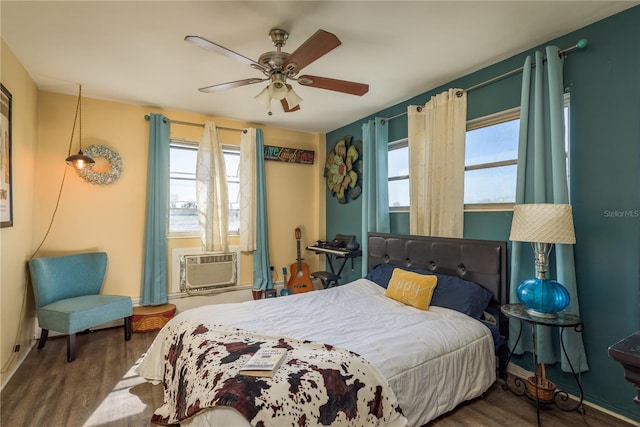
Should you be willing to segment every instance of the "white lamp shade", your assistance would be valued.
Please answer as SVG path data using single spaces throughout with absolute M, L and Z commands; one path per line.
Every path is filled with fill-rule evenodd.
M 269 93 L 273 99 L 280 100 L 284 99 L 286 97 L 288 90 L 286 86 L 282 81 L 277 80 L 270 83 L 268 87 Z
M 255 99 L 266 108 L 270 110 L 271 104 L 271 96 L 269 92 L 269 86 L 266 86 L 262 91 L 255 96 Z
M 571 204 L 519 204 L 514 206 L 512 225 L 509 239 L 513 241 L 561 244 L 576 244 Z
M 292 109 L 299 105 L 302 100 L 303 100 L 290 86 L 289 88 L 286 97 L 287 103 L 289 107 L 289 109 Z

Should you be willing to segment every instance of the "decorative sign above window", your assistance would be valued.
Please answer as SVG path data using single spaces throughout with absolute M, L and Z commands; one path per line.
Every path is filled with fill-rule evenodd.
M 352 136 L 348 135 L 336 143 L 327 156 L 324 174 L 327 180 L 327 186 L 332 195 L 336 197 L 339 203 L 343 204 L 347 203 L 349 199 L 355 200 L 362 194 L 362 158 L 362 141 L 358 140 L 352 143 Z
M 315 151 L 290 148 L 265 145 L 264 148 L 264 156 L 265 160 L 272 160 L 291 163 L 314 164 Z

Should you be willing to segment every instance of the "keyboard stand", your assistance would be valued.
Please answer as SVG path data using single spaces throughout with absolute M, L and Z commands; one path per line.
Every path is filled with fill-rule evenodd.
M 340 278 L 340 276 L 326 271 L 318 271 L 310 274 L 312 278 L 316 278 L 320 280 L 322 284 L 324 289 L 330 288 L 338 285 L 338 281 Z
M 312 277 L 319 279 L 322 283 L 325 289 L 339 285 L 339 281 L 343 270 L 348 259 L 351 259 L 353 269 L 353 259 L 362 255 L 362 250 L 350 250 L 339 248 L 331 248 L 316 246 L 308 246 L 306 249 L 314 252 L 319 255 L 326 255 L 330 271 L 320 271 L 311 273 Z M 334 261 L 339 261 L 337 272 L 334 266 Z

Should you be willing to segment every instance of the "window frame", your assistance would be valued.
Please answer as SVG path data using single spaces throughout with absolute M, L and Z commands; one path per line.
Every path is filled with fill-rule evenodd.
M 501 123 L 520 118 L 521 107 L 520 106 L 468 121 L 466 131 L 477 129 Z M 566 162 L 567 184 L 569 191 L 571 186 L 570 175 L 570 118 L 571 114 L 570 101 L 570 92 L 563 93 L 563 111 L 565 135 L 565 156 Z M 473 204 L 464 204 L 464 212 L 483 212 L 512 211 L 516 201 L 512 203 L 495 203 Z M 518 158 L 511 160 L 468 166 L 465 165 L 465 171 L 500 166 L 514 165 L 518 166 Z
M 199 237 L 199 231 L 171 231 L 169 218 L 171 207 L 170 205 L 171 201 L 168 197 L 167 216 L 167 238 L 195 238 Z M 200 141 L 176 137 L 170 137 L 169 143 L 170 145 L 170 151 L 172 146 L 180 146 L 186 149 L 197 151 Z M 227 144 L 222 144 L 223 153 L 230 152 L 236 153 L 240 157 L 240 147 L 235 145 Z M 194 179 L 186 178 L 171 178 L 171 168 L 169 171 L 169 180 L 174 179 L 181 179 L 195 182 L 195 169 L 194 172 Z M 235 236 L 239 235 L 239 229 L 237 230 L 228 230 L 228 234 L 231 236 Z M 168 191 L 170 191 L 171 186 L 169 182 Z
M 465 132 L 506 122 L 520 118 L 521 107 L 519 106 L 467 121 Z M 567 183 L 569 190 L 571 185 L 570 176 L 570 119 L 571 115 L 570 102 L 570 92 L 565 92 L 563 99 L 564 118 L 565 120 L 565 152 L 567 176 Z M 464 212 L 495 212 L 512 211 L 516 201 L 507 203 L 488 203 L 464 204 Z M 513 159 L 473 165 L 464 167 L 464 172 L 468 171 L 488 168 L 514 165 L 519 166 L 517 157 Z M 393 150 L 408 147 L 408 136 L 388 143 L 388 154 Z M 410 209 L 410 205 L 406 206 L 389 206 L 389 212 L 408 212 Z M 410 179 L 410 173 L 408 174 L 391 177 L 387 174 L 388 182 Z
M 467 121 L 466 132 L 495 125 L 518 119 L 520 119 L 520 106 L 509 109 Z M 480 203 L 464 204 L 464 212 L 512 211 L 516 201 L 505 203 Z M 517 165 L 518 161 L 517 157 L 514 159 L 484 163 L 469 166 L 465 165 L 464 172 L 473 170 L 486 169 L 496 167 Z

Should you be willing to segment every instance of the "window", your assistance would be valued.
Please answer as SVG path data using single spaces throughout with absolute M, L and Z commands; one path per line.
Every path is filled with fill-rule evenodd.
M 464 196 L 465 210 L 502 210 L 511 209 L 515 201 L 515 190 L 516 190 L 520 108 L 519 107 L 467 122 L 465 150 Z M 389 143 L 388 160 L 389 211 L 408 210 L 410 204 L 409 181 L 409 159 L 408 138 Z M 567 155 L 567 179 L 569 183 L 569 108 L 570 100 L 568 92 L 564 98 L 565 142 L 565 148 Z
M 519 130 L 519 107 L 468 122 L 466 135 L 465 150 L 464 201 L 466 209 L 506 208 L 511 206 L 515 199 Z
M 198 141 L 171 138 L 170 144 L 170 172 L 169 195 L 169 234 L 173 236 L 195 236 L 199 231 L 197 218 L 196 185 L 196 165 Z M 229 196 L 229 234 L 239 234 L 239 170 L 240 156 L 239 147 L 231 146 L 223 146 Z
M 399 210 L 406 210 L 410 207 L 409 178 L 409 157 L 408 138 L 389 143 L 388 160 L 388 181 L 389 203 L 390 211 Z
M 466 140 L 464 189 L 466 209 L 472 205 L 476 209 L 489 206 L 493 209 L 513 204 L 515 197 L 519 120 L 519 108 L 469 122 L 467 126 Z M 410 204 L 409 181 L 409 157 L 408 138 L 389 143 L 388 163 L 389 195 L 389 203 L 390 211 L 408 210 Z
M 464 195 L 465 210 L 499 210 L 512 209 L 515 199 L 517 175 L 517 164 L 519 137 L 520 112 L 519 107 L 467 122 L 465 157 Z M 570 96 L 567 92 L 564 96 L 565 150 L 567 165 L 567 181 L 569 184 L 569 114 Z

